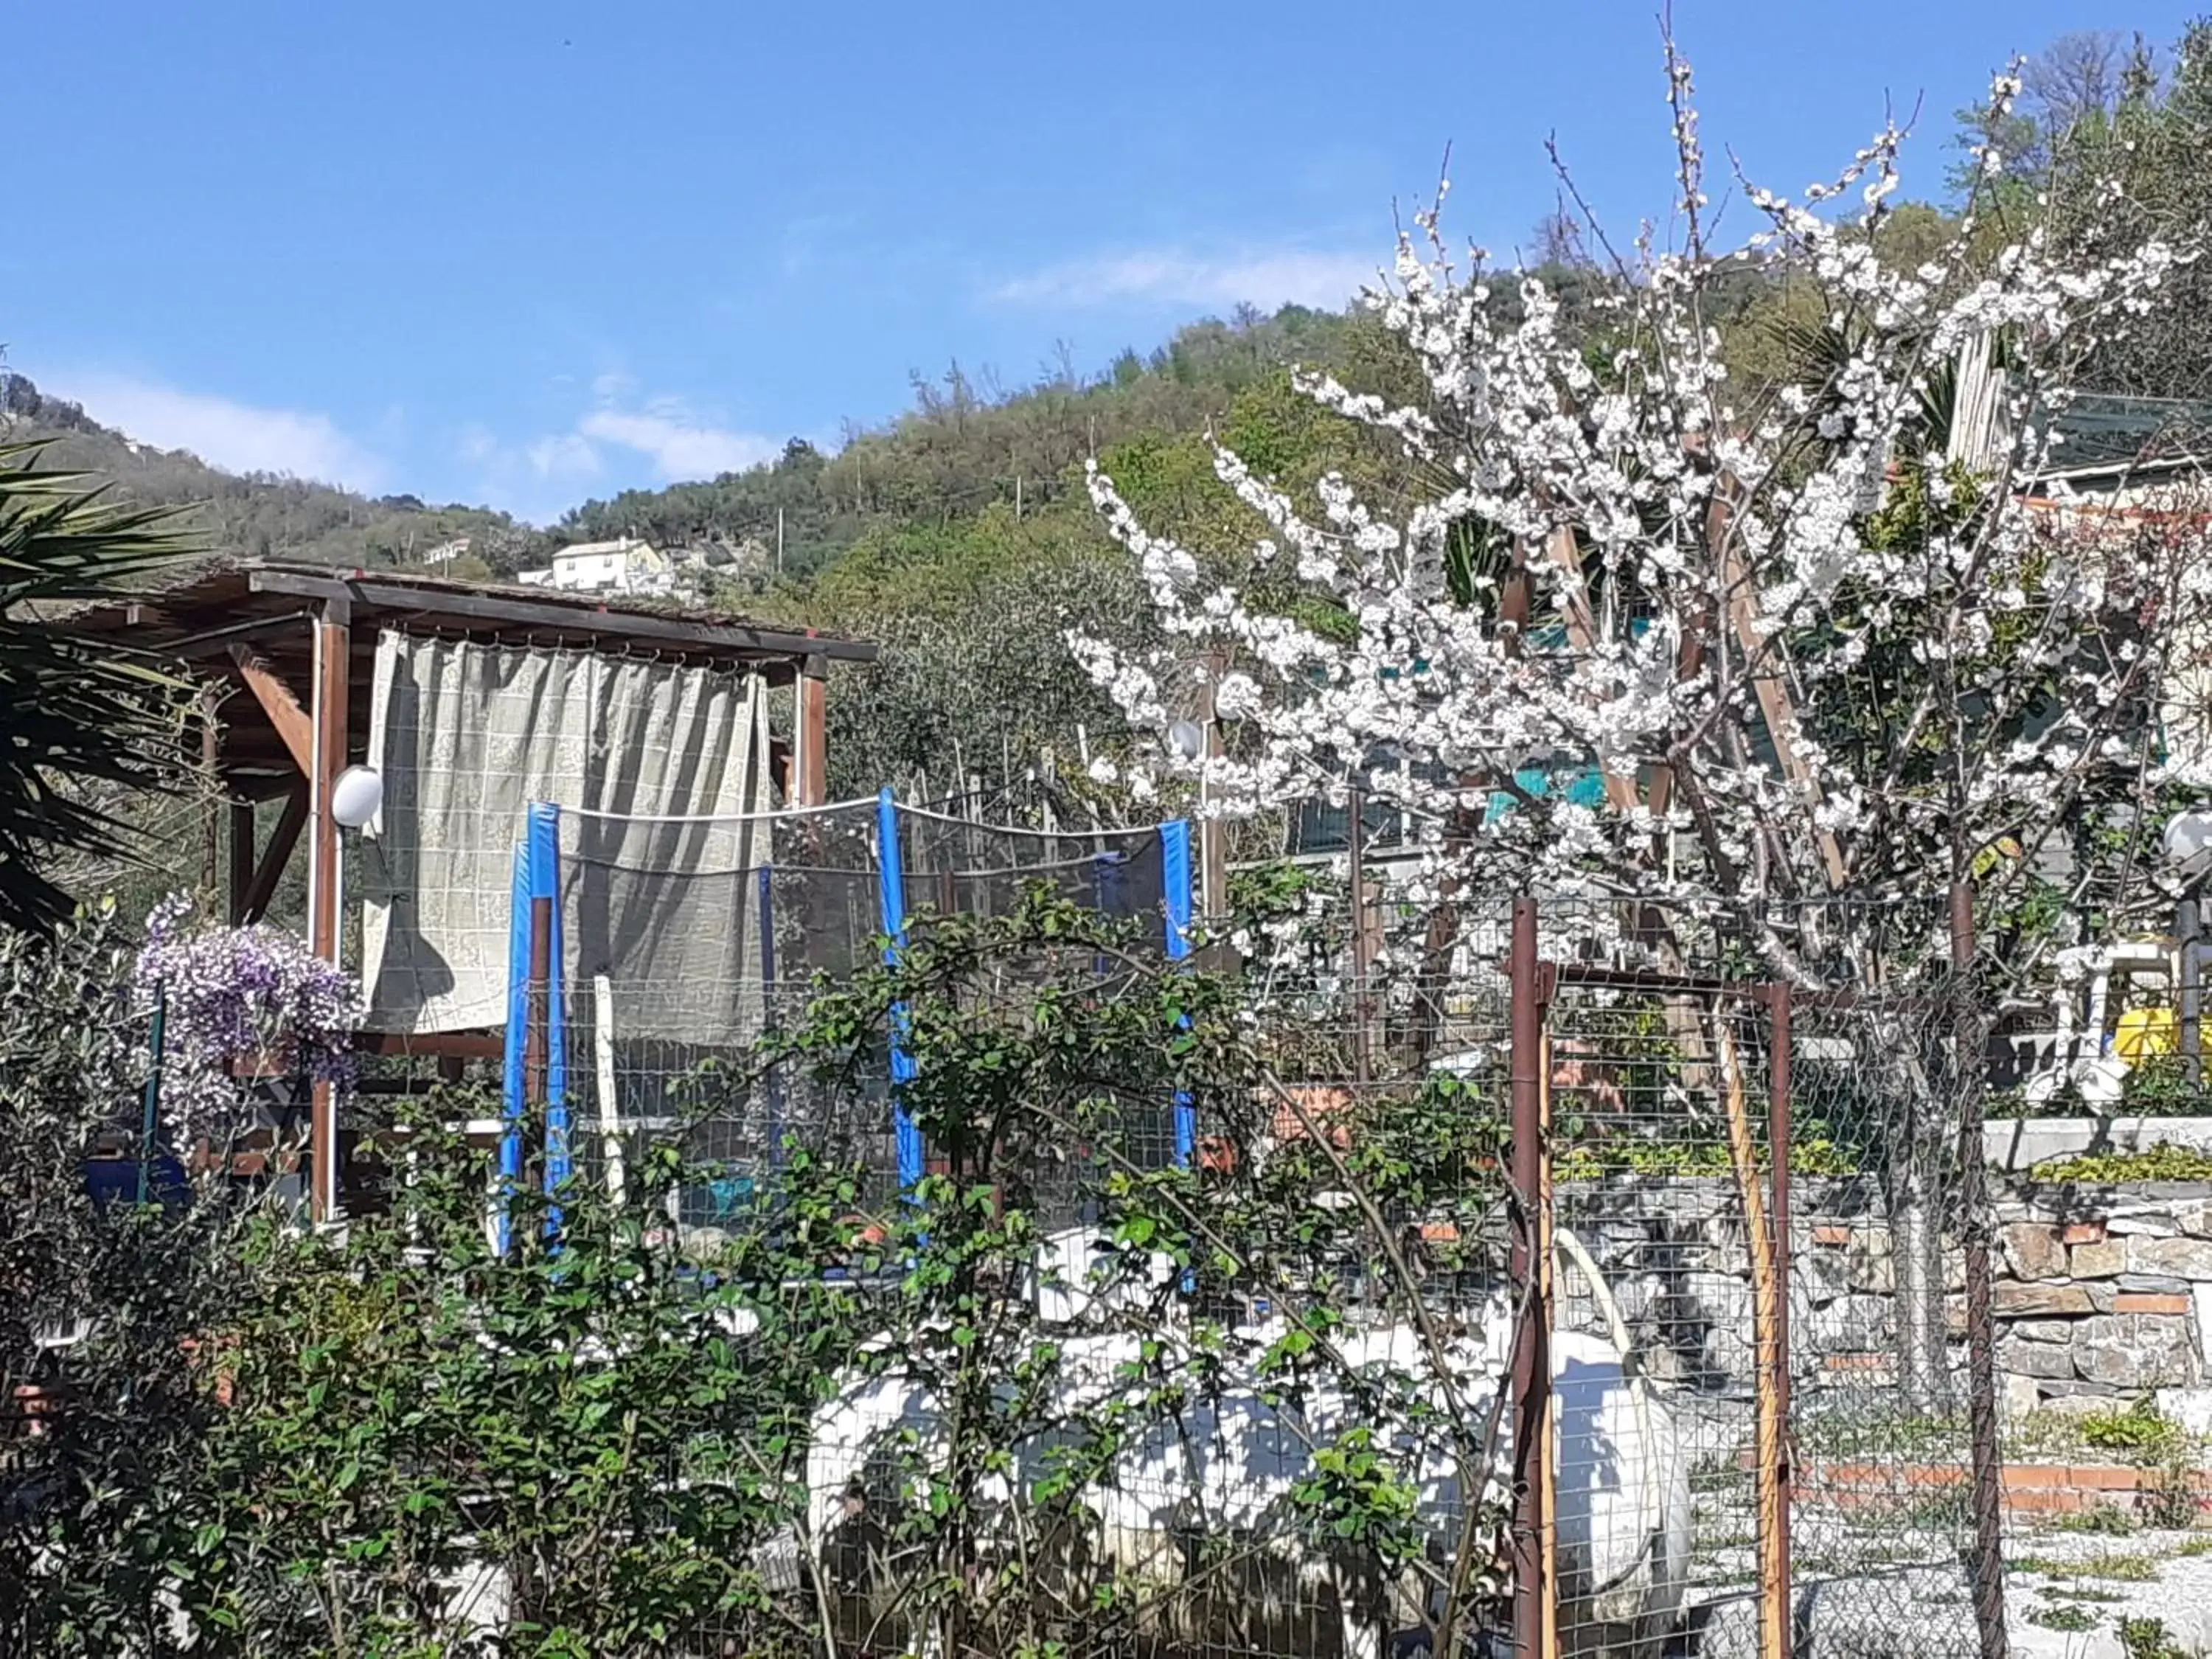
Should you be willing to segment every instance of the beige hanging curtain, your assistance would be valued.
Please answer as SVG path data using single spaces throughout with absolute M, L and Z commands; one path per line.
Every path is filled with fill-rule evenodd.
M 604 975 L 623 988 L 631 1034 L 714 1046 L 747 1041 L 760 1024 L 756 872 L 769 857 L 767 812 L 773 808 L 763 683 L 756 676 L 576 651 L 462 641 L 385 630 L 378 639 L 369 755 L 384 775 L 384 805 L 362 837 L 363 960 L 372 1030 L 424 1034 L 503 1026 L 506 1022 L 514 854 L 531 802 L 561 805 L 565 977 L 573 995 Z

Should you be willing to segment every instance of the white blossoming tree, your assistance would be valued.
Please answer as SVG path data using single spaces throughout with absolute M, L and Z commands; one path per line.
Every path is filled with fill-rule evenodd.
M 2212 552 L 2192 499 L 2150 517 L 2055 512 L 2027 500 L 2053 464 L 2056 424 L 2092 347 L 2129 329 L 2190 247 L 2101 235 L 2095 223 L 2013 234 L 1969 210 L 1943 246 L 1904 268 L 1886 252 L 1904 133 L 1892 123 L 1838 176 L 1793 200 L 1741 183 L 1756 234 L 1724 241 L 1710 203 L 1689 68 L 1668 43 L 1667 60 L 1679 190 L 1672 234 L 1613 252 L 1595 329 L 1572 330 L 1540 281 L 1452 264 L 1433 209 L 1400 238 L 1394 276 L 1365 296 L 1423 365 L 1427 396 L 1407 407 L 1310 375 L 1308 394 L 1399 445 L 1419 497 L 1386 505 L 1329 477 L 1313 512 L 1223 447 L 1218 475 L 1272 529 L 1252 556 L 1279 591 L 1281 565 L 1341 607 L 1343 627 L 1319 630 L 1243 586 L 1207 581 L 1193 551 L 1148 532 L 1094 466 L 1095 502 L 1142 570 L 1170 649 L 1137 655 L 1072 636 L 1077 657 L 1142 732 L 1163 733 L 1203 678 L 1232 735 L 1219 756 L 1140 742 L 1168 772 L 1204 778 L 1204 811 L 1235 815 L 1358 790 L 1412 821 L 1422 857 L 1389 959 L 1434 977 L 1504 894 L 1568 895 L 1632 932 L 1663 969 L 1728 940 L 1795 985 L 1893 983 L 1901 938 L 1935 959 L 1953 884 L 1978 878 L 1987 914 L 2016 906 L 2053 842 L 2091 827 L 2124 858 L 2191 778 L 2161 719 L 2180 648 L 2203 634 Z M 1754 387 L 1730 375 L 1717 321 L 1747 281 L 1790 296 L 1795 373 Z M 1901 1286 L 1909 1382 L 1942 1393 L 1941 1277 Z M 1928 1198 L 1895 1192 L 1904 1267 L 1934 1267 Z M 1708 1056 L 1692 1012 L 1669 1017 L 1686 1054 Z M 2122 896 L 2142 909 L 2162 902 L 2138 863 Z M 2103 866 L 2076 860 L 2077 902 Z M 1595 769 L 1603 793 L 1557 786 Z
M 1801 986 L 1871 971 L 1832 900 L 1917 902 L 1939 918 L 1951 883 L 1979 872 L 1994 896 L 2026 879 L 2044 843 L 2115 803 L 2153 812 L 2160 789 L 2185 779 L 2157 718 L 2178 645 L 2202 623 L 2212 553 L 2196 516 L 2089 520 L 2023 500 L 2049 463 L 2075 366 L 2098 341 L 2129 326 L 2187 248 L 2028 232 L 2001 248 L 1970 211 L 1937 255 L 1900 270 L 1881 251 L 1904 133 L 1890 125 L 1838 178 L 1792 201 L 1745 185 L 1758 234 L 1724 247 L 1712 224 L 1688 67 L 1668 48 L 1679 173 L 1676 246 L 1617 253 L 1599 335 L 1571 332 L 1536 280 L 1453 269 L 1431 210 L 1400 240 L 1394 280 L 1366 295 L 1425 366 L 1429 398 L 1401 408 L 1318 376 L 1302 384 L 1322 404 L 1394 437 L 1426 493 L 1389 512 L 1330 477 L 1313 515 L 1224 447 L 1218 473 L 1273 529 L 1253 556 L 1336 599 L 1348 625 L 1324 634 L 1200 573 L 1190 550 L 1148 532 L 1095 467 L 1091 488 L 1112 532 L 1137 558 L 1173 650 L 1134 655 L 1078 635 L 1071 645 L 1140 732 L 1163 732 L 1201 677 L 1236 738 L 1218 757 L 1156 750 L 1167 770 L 1205 776 L 1209 811 L 1236 815 L 1356 787 L 1411 817 L 1425 858 L 1413 902 L 1431 923 L 1459 896 L 1533 891 L 1638 900 L 1723 923 Z M 1798 377 L 1763 388 L 1738 386 L 1724 366 L 1716 298 L 1748 274 L 1796 296 Z M 1583 804 L 1544 780 L 1595 767 L 1603 804 Z

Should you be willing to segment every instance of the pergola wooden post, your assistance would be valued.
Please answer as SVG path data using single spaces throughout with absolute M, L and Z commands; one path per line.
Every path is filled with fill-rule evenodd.
M 794 781 L 793 805 L 801 806 L 822 805 L 828 801 L 827 701 L 829 665 L 826 656 L 811 653 L 802 659 L 794 688 L 795 709 L 793 756 Z
M 350 608 L 347 599 L 324 599 L 314 623 L 314 678 L 312 740 L 308 782 L 312 829 L 308 875 L 309 944 L 315 955 L 335 965 L 341 960 L 340 830 L 332 811 L 333 785 L 348 762 L 350 667 Z M 332 1220 L 339 1212 L 340 1128 L 335 1089 L 326 1081 L 313 1085 L 311 1120 L 312 1181 L 311 1212 L 316 1221 Z
M 234 927 L 247 920 L 242 913 L 242 902 L 252 882 L 255 870 L 257 813 L 252 801 L 234 799 L 228 802 L 228 876 L 226 890 L 228 919 Z
M 322 599 L 310 622 L 312 668 L 307 705 L 303 708 L 294 688 L 247 640 L 231 642 L 226 653 L 299 772 L 266 852 L 257 861 L 253 849 L 254 815 L 251 803 L 234 804 L 231 821 L 229 910 L 234 925 L 258 921 L 265 910 L 302 830 L 308 830 L 307 935 L 311 951 L 334 965 L 341 960 L 340 830 L 331 811 L 332 785 L 349 761 L 351 680 L 350 604 L 345 596 Z M 313 1085 L 309 1133 L 311 1216 L 318 1222 L 331 1220 L 339 1212 L 340 1133 L 335 1091 L 327 1081 Z

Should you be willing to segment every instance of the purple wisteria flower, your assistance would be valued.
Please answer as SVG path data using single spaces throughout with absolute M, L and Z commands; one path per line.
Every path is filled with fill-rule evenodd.
M 314 955 L 301 938 L 264 927 L 188 926 L 192 902 L 174 894 L 155 908 L 135 968 L 134 979 L 149 1007 L 157 991 L 165 995 L 161 1096 L 167 1127 L 181 1146 L 198 1134 L 216 1134 L 240 1103 L 240 1090 L 230 1066 L 237 1058 L 262 1054 L 288 1072 L 346 1090 L 356 1074 L 353 1038 L 366 1010 L 356 976 Z

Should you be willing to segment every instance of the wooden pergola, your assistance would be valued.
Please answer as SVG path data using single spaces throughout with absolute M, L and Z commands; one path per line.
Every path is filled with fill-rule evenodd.
M 339 958 L 338 826 L 329 808 L 333 782 L 346 766 L 365 760 L 378 632 L 386 628 L 469 641 L 611 652 L 649 651 L 665 659 L 759 675 L 773 685 L 794 687 L 795 731 L 784 769 L 785 798 L 793 805 L 818 805 L 827 799 L 826 688 L 832 664 L 873 661 L 876 644 L 842 635 L 765 626 L 732 617 L 679 611 L 668 602 L 263 559 L 204 566 L 179 585 L 71 617 L 71 632 L 112 640 L 179 666 L 205 685 L 224 716 L 205 723 L 202 763 L 217 779 L 228 805 L 228 911 L 234 924 L 260 919 L 303 839 L 307 842 L 307 934 L 312 949 L 329 962 Z M 311 1113 L 312 1208 L 319 1219 L 337 1208 L 338 1143 L 335 1103 L 326 1085 L 317 1087 Z M 400 1038 L 368 1036 L 365 1047 L 458 1060 L 500 1053 L 496 1033 L 459 1032 Z M 270 837 L 257 850 L 257 806 L 272 799 L 284 803 Z

